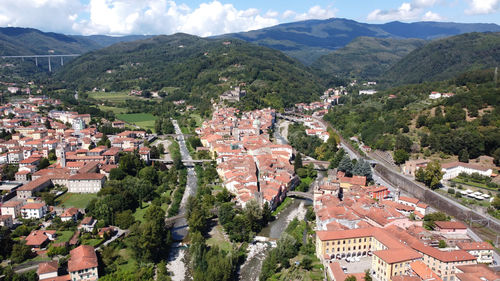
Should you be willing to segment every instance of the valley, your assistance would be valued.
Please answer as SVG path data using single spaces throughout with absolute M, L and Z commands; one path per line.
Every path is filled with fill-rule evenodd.
M 500 26 L 493 24 L 427 22 L 370 24 L 339 18 L 286 23 L 251 31 L 203 37 L 188 34 L 107 36 L 95 35 L 66 35 L 25 28 L 0 27 L 0 51 L 1 55 L 79 53 L 76 57 L 48 71 L 46 64 L 13 58 L 0 59 L 0 162 L 1 180 L 0 253 L 4 280 L 197 280 L 258 280 L 412 281 L 437 280 L 445 281 L 496 280 L 500 252 L 496 234 L 500 229 L 500 92 L 498 74 L 500 59 Z

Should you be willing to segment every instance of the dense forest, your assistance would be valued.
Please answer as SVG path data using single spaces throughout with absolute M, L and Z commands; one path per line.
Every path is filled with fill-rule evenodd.
M 64 81 L 68 86 L 82 90 L 90 90 L 95 87 L 109 91 L 115 91 L 135 89 L 153 91 L 163 91 L 185 97 L 192 95 L 202 98 L 205 102 L 211 98 L 217 98 L 219 94 L 233 86 L 244 85 L 250 100 L 254 100 L 264 106 L 268 105 L 277 108 L 282 108 L 300 101 L 312 101 L 323 89 L 321 82 L 301 64 L 277 51 L 263 47 L 259 47 L 233 38 L 229 41 L 203 38 L 184 34 L 177 34 L 169 36 L 159 36 L 140 41 L 116 44 L 110 47 L 90 53 L 76 59 L 66 66 L 56 77 L 60 81 Z
M 464 72 L 468 71 L 484 69 L 490 67 L 497 67 L 500 63 L 500 33 L 469 33 L 433 41 L 421 48 L 415 50 L 399 61 L 384 74 L 382 79 L 390 83 L 399 85 L 413 83 L 418 83 L 426 81 L 438 81 L 452 78 Z
M 312 64 L 312 67 L 318 71 L 321 76 L 335 75 L 341 77 L 373 80 L 377 78 L 381 75 L 401 59 L 417 48 L 424 46 L 428 42 L 418 39 L 399 39 L 385 38 L 363 37 L 358 37 L 343 48 L 334 51 L 321 57 Z
M 486 70 L 470 72 L 459 76 L 454 79 L 441 82 L 426 83 L 403 86 L 380 92 L 373 96 L 354 96 L 350 99 L 346 99 L 344 106 L 334 107 L 324 118 L 330 122 L 347 137 L 359 136 L 366 145 L 376 149 L 397 151 L 399 162 L 405 162 L 406 154 L 423 152 L 424 154 L 441 153 L 448 155 L 462 155 L 462 159 L 475 158 L 481 155 L 489 155 L 495 157 L 497 164 L 500 159 L 500 90 L 494 80 L 494 70 Z M 452 97 L 432 100 L 427 97 L 432 91 L 447 92 L 455 93 Z

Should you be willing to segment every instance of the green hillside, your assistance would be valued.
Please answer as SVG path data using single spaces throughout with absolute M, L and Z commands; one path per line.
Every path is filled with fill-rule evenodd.
M 312 67 L 322 72 L 326 75 L 334 75 L 342 77 L 349 77 L 365 79 L 375 79 L 387 70 L 398 61 L 415 49 L 425 45 L 426 41 L 419 39 L 397 39 L 366 37 L 359 37 L 343 48 L 332 52 L 321 57 L 311 65 Z
M 282 51 L 306 64 L 311 64 L 320 57 L 345 46 L 360 36 L 382 38 L 408 39 L 415 38 L 428 40 L 461 34 L 469 32 L 500 32 L 500 26 L 493 24 L 461 23 L 445 22 L 423 22 L 405 23 L 396 21 L 382 24 L 369 24 L 341 18 L 332 18 L 323 20 L 308 20 L 282 24 L 262 29 L 245 32 L 223 35 L 223 37 L 234 37 Z
M 468 71 L 498 66 L 500 63 L 500 33 L 468 33 L 434 41 L 412 52 L 389 69 L 383 76 L 384 80 L 398 84 L 418 83 L 425 81 L 437 81 L 445 79 L 449 79 L 461 73 Z
M 174 95 L 187 98 L 196 95 L 207 101 L 211 98 L 215 98 L 230 87 L 244 83 L 246 89 L 249 93 L 245 99 L 248 104 L 268 105 L 282 108 L 298 101 L 309 101 L 316 97 L 323 89 L 319 80 L 303 65 L 278 51 L 258 46 L 239 40 L 207 39 L 184 34 L 177 34 L 169 36 L 159 36 L 144 40 L 118 44 L 83 55 L 64 67 L 55 78 L 66 82 L 68 86 L 84 90 L 89 90 L 95 87 L 113 91 L 136 89 L 158 91 L 168 87 L 175 87 Z
M 44 55 L 49 54 L 49 51 L 53 51 L 54 54 L 79 54 L 102 47 L 97 43 L 82 36 L 78 37 L 74 37 L 56 33 L 47 33 L 31 28 L 16 28 L 10 27 L 8 28 L 0 28 L 0 55 L 34 55 L 32 54 Z
M 375 149 L 398 152 L 398 159 L 403 162 L 411 154 L 414 158 L 434 156 L 446 159 L 450 157 L 464 155 L 472 159 L 482 155 L 489 155 L 494 157 L 496 162 L 500 164 L 500 89 L 494 81 L 494 69 L 489 69 L 469 72 L 450 80 L 423 83 L 402 86 L 379 92 L 372 96 L 355 95 L 345 100 L 345 105 L 334 108 L 324 117 L 346 137 L 357 136 L 367 145 Z M 431 100 L 428 95 L 433 91 L 444 93 L 455 93 L 452 97 Z

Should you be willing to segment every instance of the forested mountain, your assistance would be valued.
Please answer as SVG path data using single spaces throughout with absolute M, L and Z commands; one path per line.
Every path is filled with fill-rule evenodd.
M 301 64 L 278 51 L 254 45 L 241 40 L 207 39 L 184 34 L 176 34 L 169 36 L 158 36 L 144 40 L 118 44 L 86 54 L 72 61 L 59 72 L 56 78 L 67 83 L 68 87 L 72 86 L 84 90 L 89 90 L 95 87 L 114 91 L 136 89 L 155 91 L 173 88 L 184 95 L 197 94 L 207 101 L 233 86 L 243 83 L 249 93 L 246 102 L 255 104 L 273 106 L 280 109 L 299 101 L 309 101 L 315 98 L 323 89 L 319 80 Z
M 388 70 L 383 76 L 383 80 L 393 83 L 398 84 L 418 83 L 424 81 L 435 81 L 449 79 L 464 72 L 479 69 L 484 69 L 490 67 L 497 67 L 500 63 L 500 33 L 469 33 L 438 40 L 433 41 L 420 48 L 413 51 Z
M 412 51 L 426 44 L 427 41 L 420 39 L 401 39 L 385 38 L 363 37 L 358 37 L 346 46 L 321 57 L 310 66 L 326 75 L 335 75 L 341 77 L 350 77 L 366 79 L 375 79 L 385 72 L 393 65 Z
M 79 54 L 102 47 L 95 42 L 82 36 L 76 37 L 55 33 L 47 33 L 31 28 L 20 28 L 8 27 L 6 28 L 0 28 L 0 55 L 30 55 L 37 54 L 42 55 L 49 54 L 49 50 L 53 50 L 55 54 Z
M 500 164 L 500 89 L 495 82 L 493 69 L 475 71 L 462 74 L 451 80 L 407 85 L 382 91 L 372 96 L 360 96 L 356 95 L 346 100 L 344 106 L 335 107 L 324 117 L 343 133 L 344 137 L 358 136 L 367 145 L 376 149 L 395 151 L 395 161 L 402 164 L 411 153 L 428 157 L 434 153 L 439 157 L 445 158 L 451 155 L 465 155 L 471 158 L 475 158 L 481 155 L 491 155 Z M 429 94 L 433 91 L 444 93 L 454 93 L 452 97 L 435 100 L 429 99 Z
M 78 35 L 67 35 L 49 32 L 43 32 L 39 30 L 31 28 L 5 27 L 0 28 L 0 55 L 34 55 L 32 54 L 42 55 L 49 54 L 49 50 L 52 50 L 54 54 L 79 54 L 98 49 L 117 43 L 137 40 L 147 38 L 147 36 L 137 35 L 125 36 L 117 37 L 101 35 L 84 36 Z
M 362 23 L 351 20 L 339 18 L 333 18 L 324 20 L 311 20 L 288 23 L 253 31 L 223 35 L 226 37 L 234 37 L 283 51 L 287 54 L 298 59 L 306 64 L 310 64 L 320 57 L 334 50 L 344 47 L 357 37 L 364 36 L 382 38 L 404 38 L 433 39 L 441 37 L 451 36 L 471 32 L 485 32 L 489 31 L 500 32 L 500 26 L 493 24 L 475 24 L 432 22 L 418 22 L 412 23 L 392 22 L 384 24 L 372 24 Z

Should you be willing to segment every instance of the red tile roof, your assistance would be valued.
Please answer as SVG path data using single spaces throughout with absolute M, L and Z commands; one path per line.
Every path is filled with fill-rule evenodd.
M 479 250 L 493 250 L 494 248 L 490 243 L 486 242 L 460 242 L 456 244 L 461 249 L 466 251 Z
M 43 274 L 55 272 L 59 271 L 58 270 L 58 262 L 56 261 L 52 261 L 48 262 L 39 263 L 37 273 L 38 275 Z
M 101 180 L 106 177 L 105 176 L 105 175 L 98 173 L 84 173 L 82 174 L 76 174 L 69 177 L 69 180 Z
M 97 257 L 95 251 L 93 247 L 89 245 L 82 245 L 70 251 L 71 258 L 68 262 L 68 272 L 72 272 L 80 270 L 94 268 L 98 266 L 98 262 Z
M 464 224 L 460 222 L 456 221 L 435 221 L 435 224 L 438 228 L 443 229 L 467 229 L 467 226 Z
M 415 251 L 409 248 L 402 248 L 398 249 L 391 249 L 376 251 L 372 253 L 377 256 L 384 261 L 389 264 L 399 263 L 401 262 L 419 259 L 423 256 L 422 255 Z

